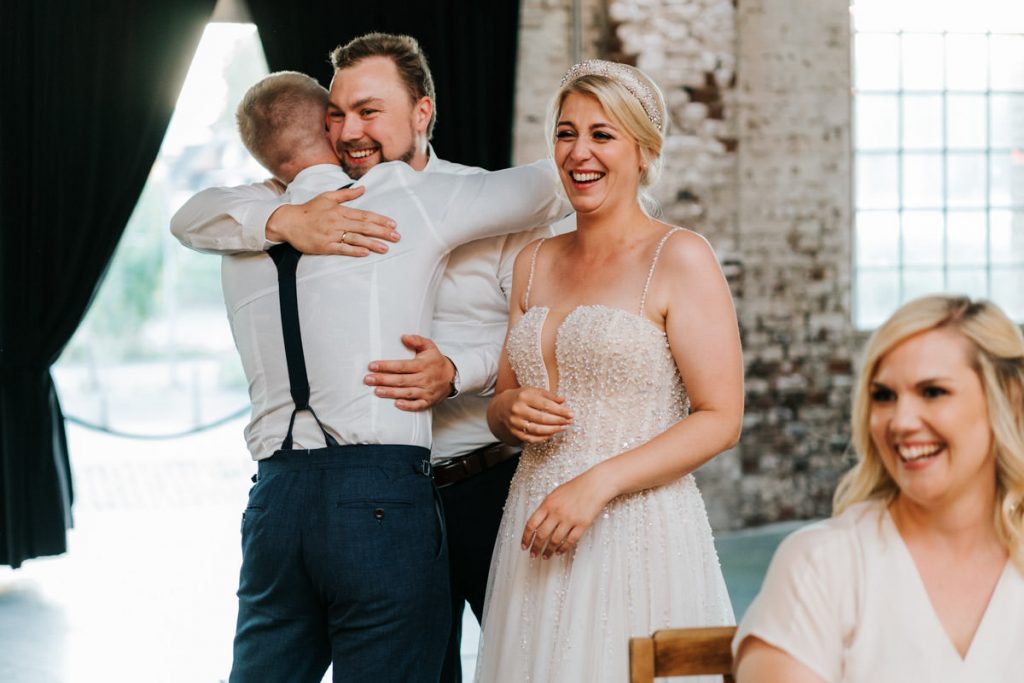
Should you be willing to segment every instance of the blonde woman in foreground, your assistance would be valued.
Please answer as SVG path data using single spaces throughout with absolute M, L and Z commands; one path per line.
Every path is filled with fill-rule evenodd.
M 642 72 L 625 65 L 591 59 L 570 69 L 557 96 L 552 134 L 555 162 L 577 217 L 577 231 L 524 247 L 515 265 L 506 348 L 500 359 L 496 394 L 487 411 L 492 431 L 506 442 L 526 444 L 506 504 L 490 574 L 477 683 L 621 683 L 628 679 L 628 639 L 667 626 L 734 623 L 702 497 L 689 473 L 736 442 L 740 430 L 743 402 L 742 364 L 738 329 L 729 289 L 709 244 L 698 234 L 657 221 L 642 208 L 640 194 L 656 177 L 667 118 L 660 91 Z
M 990 302 L 951 296 L 930 296 L 907 303 L 874 333 L 868 345 L 854 401 L 852 430 L 860 462 L 841 482 L 835 497 L 835 517 L 787 537 L 775 555 L 761 591 L 744 617 L 733 644 L 739 683 L 774 682 L 1007 682 L 1024 680 L 1024 340 L 1018 327 Z

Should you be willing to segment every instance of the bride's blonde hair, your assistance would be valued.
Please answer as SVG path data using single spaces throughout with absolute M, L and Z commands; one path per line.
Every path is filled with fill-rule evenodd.
M 871 384 L 883 357 L 898 344 L 915 335 L 939 328 L 954 330 L 967 340 L 971 349 L 969 361 L 980 379 L 985 394 L 993 438 L 993 449 L 996 462 L 997 503 L 994 512 L 997 535 L 1015 563 L 1024 573 L 1024 334 L 996 305 L 986 300 L 947 295 L 933 295 L 914 300 L 899 308 L 871 337 L 866 347 L 862 367 L 856 384 L 851 422 L 853 445 L 859 457 L 859 463 L 841 479 L 834 498 L 834 514 L 838 515 L 855 503 L 870 499 L 892 500 L 900 492 L 883 464 L 877 448 L 870 435 Z

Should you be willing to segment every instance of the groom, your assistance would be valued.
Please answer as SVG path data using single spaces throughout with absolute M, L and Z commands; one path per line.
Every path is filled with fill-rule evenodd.
M 446 507 L 452 580 L 452 606 L 455 611 L 442 680 L 459 681 L 459 617 L 466 599 L 480 617 L 491 551 L 514 462 L 508 451 L 495 447 L 484 418 L 486 400 L 474 394 L 492 385 L 506 320 L 506 294 L 510 286 L 512 262 L 519 249 L 537 235 L 528 234 L 480 240 L 455 250 L 440 286 L 434 329 L 441 348 L 454 362 L 458 375 L 429 339 L 411 338 L 403 340 L 417 354 L 409 361 L 375 361 L 366 382 L 376 387 L 377 396 L 396 399 L 398 408 L 414 411 L 442 401 L 435 410 L 434 455 L 436 477 Z M 418 170 L 466 173 L 476 171 L 437 159 L 427 143 L 433 123 L 433 82 L 416 42 L 406 37 L 373 34 L 356 39 L 332 54 L 335 71 L 328 121 L 331 141 L 350 175 L 357 178 L 385 159 L 402 159 Z M 271 195 L 264 190 L 245 197 L 204 193 L 190 202 L 175 218 L 174 231 L 188 245 L 242 250 L 264 245 L 263 236 L 287 239 L 307 251 L 356 253 L 356 248 L 370 245 L 348 225 L 336 225 L 349 218 L 335 202 L 315 201 L 297 207 L 257 200 Z M 526 201 L 521 194 L 505 200 L 518 203 Z M 454 389 L 459 398 L 443 401 Z

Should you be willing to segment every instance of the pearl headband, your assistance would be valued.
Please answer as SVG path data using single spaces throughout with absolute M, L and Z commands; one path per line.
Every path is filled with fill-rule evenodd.
M 648 118 L 658 130 L 662 131 L 662 116 L 658 106 L 658 101 L 651 89 L 648 85 L 636 76 L 631 67 L 619 63 L 597 59 L 589 59 L 574 65 L 570 68 L 561 81 L 560 87 L 564 87 L 571 82 L 588 75 L 599 75 L 615 81 L 631 93 L 640 104 Z

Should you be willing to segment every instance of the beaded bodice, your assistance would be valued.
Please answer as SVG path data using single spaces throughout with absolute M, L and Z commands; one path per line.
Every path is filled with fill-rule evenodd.
M 628 678 L 627 639 L 669 627 L 734 624 L 726 586 L 718 562 L 703 500 L 692 475 L 613 498 L 592 521 L 569 552 L 543 560 L 521 550 L 524 529 L 555 489 L 597 464 L 647 442 L 687 417 L 691 405 L 666 335 L 643 311 L 657 257 L 670 232 L 663 236 L 652 259 L 638 307 L 630 310 L 604 305 L 571 305 L 552 291 L 540 299 L 554 310 L 530 304 L 538 244 L 521 304 L 524 313 L 509 330 L 506 356 L 520 384 L 549 389 L 564 397 L 573 414 L 573 427 L 545 442 L 524 447 L 506 502 L 491 567 L 476 680 L 557 683 L 567 681 L 614 683 Z M 559 499 L 577 511 L 578 496 Z M 637 280 L 625 272 L 625 286 Z M 565 266 L 553 257 L 552 267 Z
M 622 309 L 601 305 L 581 305 L 572 310 L 558 328 L 555 338 L 555 357 L 558 368 L 558 394 L 565 396 L 567 405 L 574 413 L 574 425 L 545 443 L 526 445 L 520 467 L 523 475 L 543 472 L 537 493 L 548 494 L 552 488 L 577 475 L 600 461 L 646 442 L 688 415 L 689 400 L 670 349 L 666 334 L 644 317 Z M 541 346 L 541 333 L 548 316 L 547 307 L 534 306 L 529 308 L 511 329 L 508 339 L 508 359 L 520 385 L 550 389 Z

